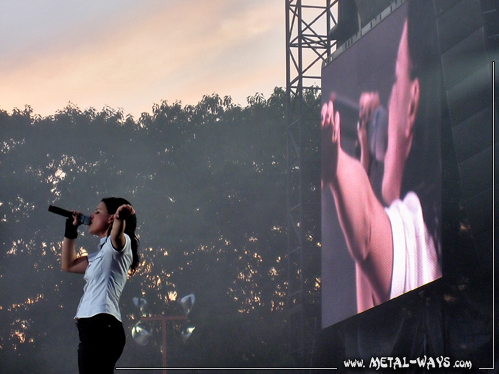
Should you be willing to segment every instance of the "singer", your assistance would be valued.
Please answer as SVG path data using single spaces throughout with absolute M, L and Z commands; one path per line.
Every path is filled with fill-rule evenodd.
M 67 218 L 64 238 L 62 245 L 62 270 L 75 273 L 84 274 L 85 281 L 84 292 L 79 304 L 75 317 L 79 333 L 78 364 L 80 374 L 94 373 L 113 373 L 116 362 L 121 355 L 125 344 L 125 336 L 119 306 L 119 300 L 127 279 L 127 274 L 133 274 L 137 268 L 139 260 L 138 251 L 138 239 L 135 233 L 137 223 L 135 211 L 131 204 L 123 198 L 110 197 L 102 199 L 90 217 L 91 221 L 88 227 L 88 232 L 99 237 L 100 241 L 97 252 L 78 257 L 75 251 L 75 241 L 77 237 L 77 229 L 80 223 L 81 212 L 72 211 L 72 218 Z
M 340 114 L 335 109 L 334 97 L 323 105 L 321 125 L 322 131 L 322 187 L 330 189 L 334 198 L 338 218 L 351 256 L 354 260 L 356 268 L 357 308 L 359 312 L 441 277 L 441 216 L 440 110 L 439 85 L 436 28 L 432 3 L 424 0 L 409 0 L 408 12 L 399 41 L 394 78 L 388 105 L 388 122 L 387 143 L 381 187 L 381 199 L 377 198 L 367 174 L 367 163 L 362 157 L 360 162 L 346 153 L 341 147 Z M 368 147 L 364 137 L 364 150 Z

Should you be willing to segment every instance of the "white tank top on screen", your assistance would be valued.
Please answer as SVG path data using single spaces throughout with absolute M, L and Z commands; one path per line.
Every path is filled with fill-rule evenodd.
M 421 205 L 419 199 L 415 193 L 409 192 L 405 197 L 403 201 L 399 200 L 394 201 L 391 206 L 385 209 L 389 217 L 392 229 L 393 245 L 393 265 L 390 298 L 396 297 L 404 293 L 436 279 L 442 275 L 435 244 L 424 223 Z

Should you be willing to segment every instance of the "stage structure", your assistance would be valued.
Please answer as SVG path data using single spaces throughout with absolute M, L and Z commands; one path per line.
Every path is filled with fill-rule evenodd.
M 444 192 L 442 196 L 443 224 L 442 231 L 444 254 L 442 281 L 434 283 L 356 316 L 328 327 L 328 321 L 321 320 L 321 293 L 322 289 L 321 252 L 323 241 L 320 231 L 321 214 L 320 157 L 320 109 L 322 89 L 320 65 L 328 66 L 333 59 L 359 40 L 365 32 L 375 27 L 385 9 L 403 4 L 406 0 L 350 1 L 296 1 L 286 0 L 286 43 L 287 131 L 288 241 L 288 299 L 290 334 L 290 354 L 293 367 L 340 367 L 344 357 L 372 357 L 375 353 L 387 356 L 402 355 L 442 354 L 470 361 L 482 368 L 494 368 L 494 355 L 489 354 L 494 341 L 491 326 L 485 322 L 493 315 L 491 281 L 494 265 L 499 261 L 494 256 L 495 229 L 493 192 L 498 189 L 494 183 L 496 138 L 493 126 L 497 119 L 497 67 L 493 71 L 499 55 L 499 8 L 496 1 L 478 0 L 432 0 L 439 37 L 442 102 L 442 174 Z M 387 314 L 391 314 L 396 331 L 387 331 L 372 326 L 382 326 Z M 460 299 L 460 313 L 451 303 Z M 475 311 L 471 319 L 469 309 Z M 407 353 L 407 346 L 414 348 Z
M 315 334 L 320 325 L 320 291 L 317 285 L 320 278 L 320 246 L 318 246 L 320 228 L 318 224 L 320 217 L 319 142 L 317 120 L 320 109 L 320 77 L 322 63 L 326 60 L 336 44 L 329 38 L 329 32 L 337 22 L 337 1 L 329 0 L 286 0 L 286 67 L 287 175 L 288 247 L 287 251 L 288 273 L 289 345 L 292 367 L 309 367 Z
M 286 34 L 287 160 L 288 282 L 288 305 L 290 320 L 290 352 L 293 365 L 297 367 L 308 367 L 313 349 L 315 333 L 320 326 L 320 223 L 320 155 L 319 148 L 320 130 L 317 124 L 320 113 L 321 95 L 321 67 L 336 49 L 336 45 L 341 45 L 353 36 L 356 32 L 390 4 L 391 0 L 379 0 L 375 2 L 367 0 L 286 0 Z

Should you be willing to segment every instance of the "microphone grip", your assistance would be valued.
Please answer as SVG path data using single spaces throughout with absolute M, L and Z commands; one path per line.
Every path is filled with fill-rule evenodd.
M 72 218 L 72 212 L 62 208 L 54 206 L 55 205 L 49 205 L 49 206 L 48 210 L 53 213 L 69 218 Z M 80 224 L 89 225 L 91 222 L 91 218 L 82 214 L 79 218 L 79 222 Z
M 50 204 L 48 210 L 53 213 L 69 218 L 73 217 L 72 216 L 72 212 L 55 206 Z

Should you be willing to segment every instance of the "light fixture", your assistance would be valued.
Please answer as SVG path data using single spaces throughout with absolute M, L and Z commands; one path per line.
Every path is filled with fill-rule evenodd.
M 181 333 L 181 338 L 184 344 L 185 344 L 191 335 L 195 328 L 194 326 L 190 326 L 183 329 Z
M 179 303 L 180 303 L 185 314 L 188 315 L 192 308 L 194 304 L 195 300 L 195 296 L 194 294 L 190 294 L 183 297 L 182 298 Z
M 148 312 L 148 305 L 147 301 L 143 298 L 134 297 L 133 299 L 132 299 L 135 306 L 138 307 L 141 313 L 142 318 L 143 317 L 147 316 Z
M 149 339 L 152 334 L 148 331 L 146 330 L 144 325 L 140 320 L 136 325 L 132 327 L 132 336 L 136 343 L 142 346 L 145 346 L 148 342 Z

